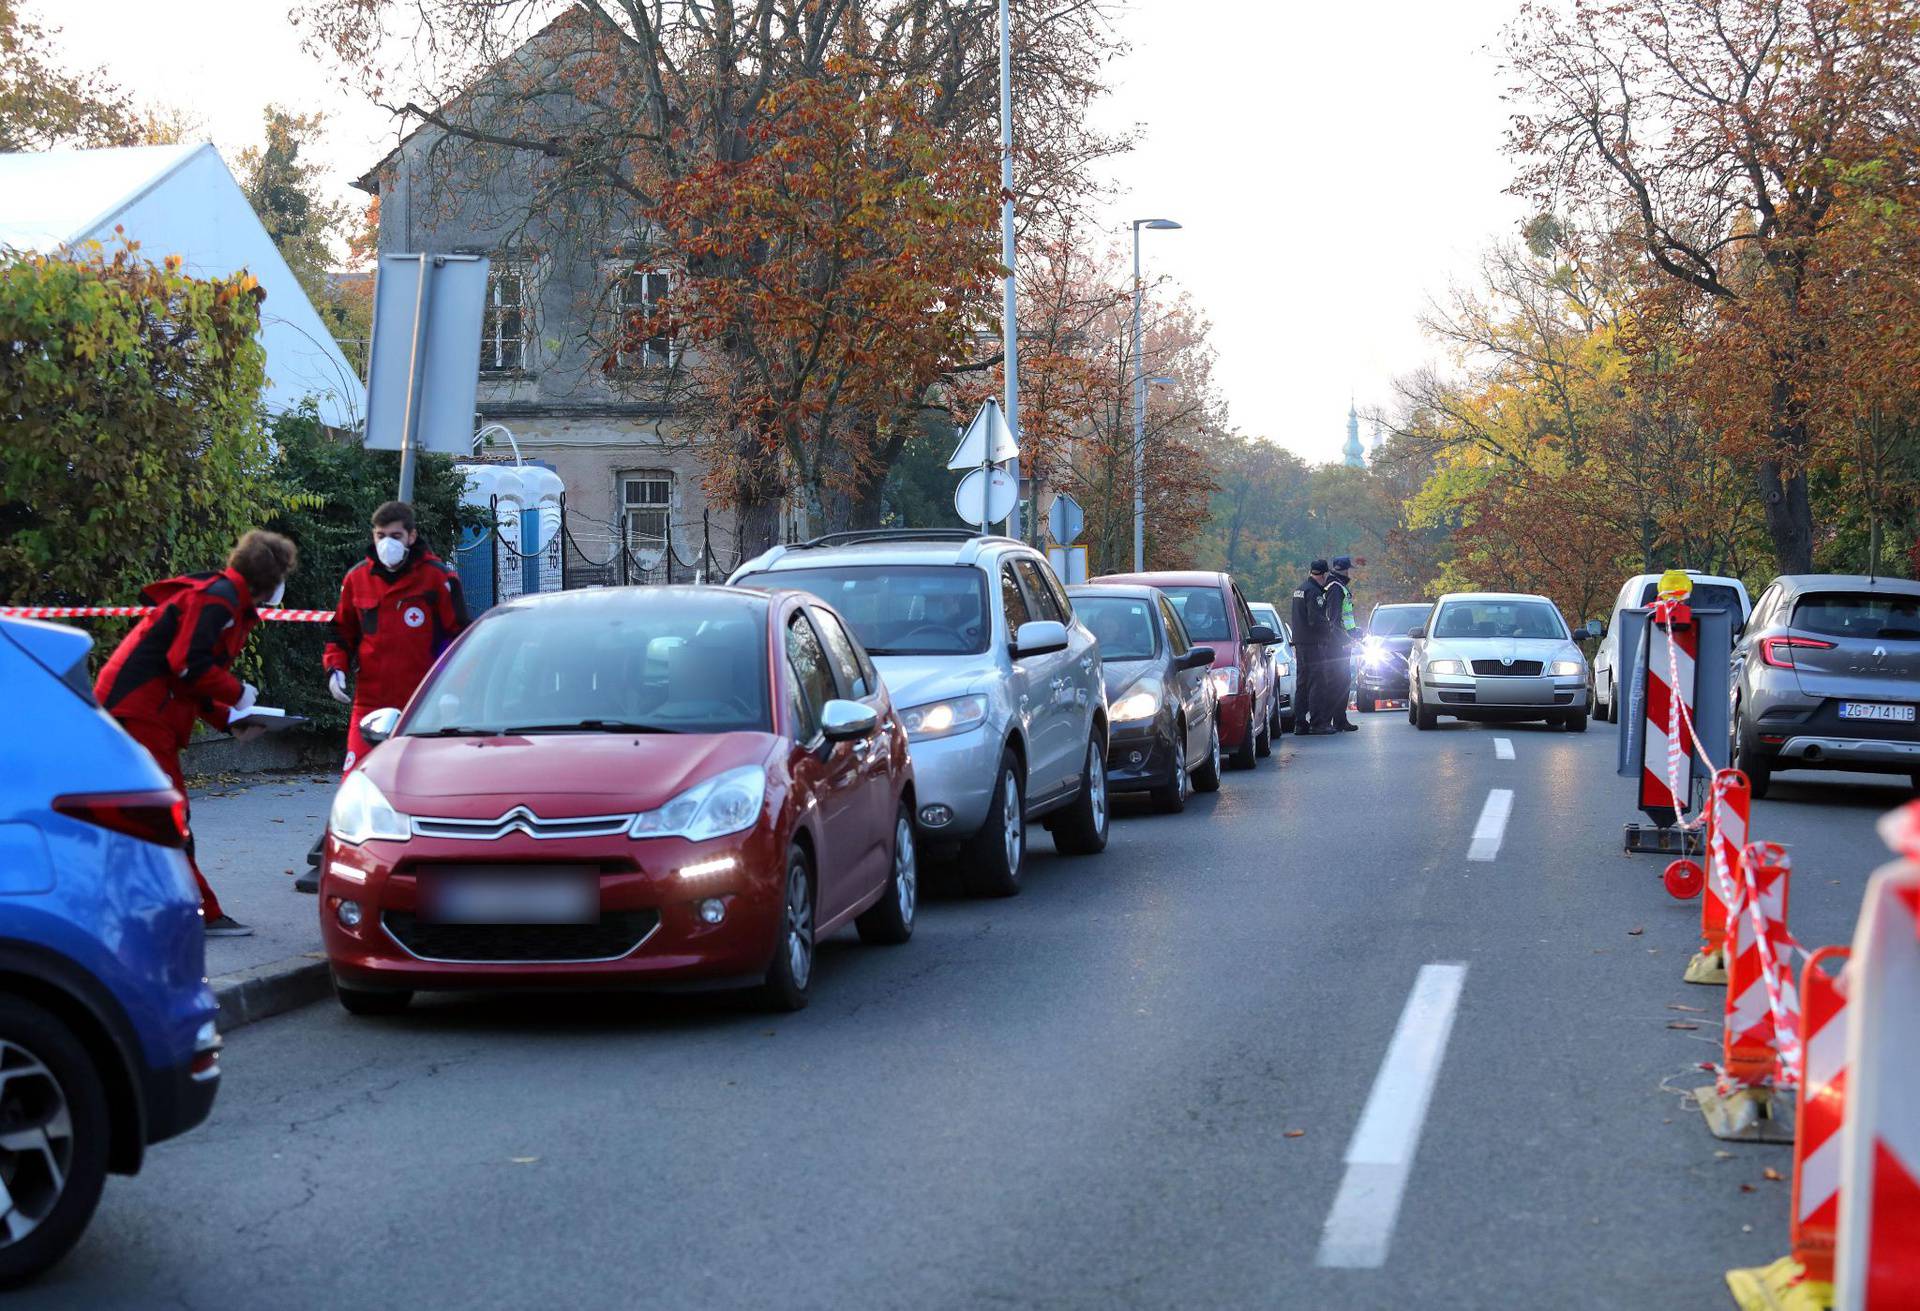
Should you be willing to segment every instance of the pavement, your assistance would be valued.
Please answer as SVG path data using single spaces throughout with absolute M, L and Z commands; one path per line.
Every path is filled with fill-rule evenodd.
M 1007 902 L 930 898 L 910 945 L 865 948 L 847 931 L 822 945 L 811 1008 L 773 1017 L 734 997 L 435 995 L 394 1019 L 357 1020 L 324 1003 L 246 1027 L 228 1042 L 223 1091 L 206 1126 L 153 1150 L 140 1177 L 114 1180 L 76 1252 L 8 1308 L 630 1305 L 673 1307 L 1658 1307 L 1725 1304 L 1724 1270 L 1772 1261 L 1787 1242 L 1790 1148 L 1716 1142 L 1686 1095 L 1717 1050 L 1721 990 L 1682 983 L 1700 912 L 1661 890 L 1662 860 L 1620 851 L 1632 785 L 1611 775 L 1615 731 L 1445 725 L 1429 734 L 1383 713 L 1342 738 L 1287 739 L 1272 759 L 1170 817 L 1123 805 L 1105 856 L 1063 859 L 1040 836 L 1024 894 Z M 1871 822 L 1907 793 L 1843 776 L 1786 776 L 1754 810 L 1752 833 L 1793 847 L 1793 929 L 1807 946 L 1848 940 L 1867 873 L 1886 859 Z M 266 782 L 203 802 L 202 847 L 255 833 L 209 869 L 242 918 L 277 917 L 288 878 L 324 789 Z M 1510 818 L 1496 835 L 1480 821 L 1495 790 L 1511 792 Z

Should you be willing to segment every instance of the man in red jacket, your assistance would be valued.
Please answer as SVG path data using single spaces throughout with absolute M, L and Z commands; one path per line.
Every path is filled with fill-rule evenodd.
M 184 798 L 186 791 L 180 755 L 190 740 L 196 719 L 223 730 L 253 706 L 257 689 L 235 677 L 230 668 L 259 618 L 258 607 L 279 605 L 286 578 L 298 562 L 295 544 L 278 534 L 255 530 L 243 535 L 221 572 L 178 577 L 151 584 L 141 595 L 154 608 L 120 643 L 96 680 L 95 698 L 129 735 L 146 747 Z M 253 931 L 226 915 L 196 862 L 191 836 L 186 850 L 203 898 L 203 914 L 209 936 L 245 936 Z
M 372 516 L 372 543 L 365 559 L 345 575 L 331 637 L 322 656 L 333 698 L 352 707 L 343 773 L 350 771 L 369 748 L 360 732 L 359 719 L 373 709 L 404 707 L 439 655 L 469 623 L 458 574 L 419 538 L 412 506 L 395 500 L 381 505 Z

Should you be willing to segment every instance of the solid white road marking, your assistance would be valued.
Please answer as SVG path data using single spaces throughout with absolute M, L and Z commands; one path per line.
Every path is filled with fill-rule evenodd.
M 1494 742 L 1496 758 L 1500 760 L 1515 760 L 1513 745 L 1511 739 L 1505 738 L 1496 738 Z
M 1492 861 L 1497 857 L 1512 808 L 1513 792 L 1508 789 L 1493 789 L 1489 795 L 1474 829 L 1468 856 L 1472 861 Z
M 1329 1268 L 1368 1269 L 1383 1266 L 1450 1033 L 1467 969 L 1466 963 L 1429 963 L 1420 970 L 1344 1158 L 1347 1169 L 1325 1224 L 1316 1265 Z

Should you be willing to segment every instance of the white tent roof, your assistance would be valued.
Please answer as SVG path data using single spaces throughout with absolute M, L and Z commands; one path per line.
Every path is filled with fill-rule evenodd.
M 47 252 L 93 240 L 111 247 L 116 225 L 153 261 L 177 253 L 188 272 L 201 277 L 225 277 L 245 268 L 266 292 L 260 336 L 266 351 L 266 406 L 277 413 L 294 409 L 309 396 L 315 400 L 323 423 L 351 429 L 365 421 L 365 389 L 212 145 L 204 144 L 0 154 L 0 246 Z

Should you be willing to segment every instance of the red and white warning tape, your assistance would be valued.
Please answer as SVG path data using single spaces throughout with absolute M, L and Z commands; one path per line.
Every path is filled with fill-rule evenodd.
M 1773 1026 L 1772 1040 L 1779 1059 L 1779 1087 L 1794 1087 L 1800 1083 L 1803 1069 L 1800 1039 L 1800 1002 L 1789 962 L 1795 957 L 1807 956 L 1786 925 L 1784 885 L 1778 894 L 1777 909 L 1764 904 L 1758 881 L 1758 866 L 1764 862 L 1787 865 L 1785 850 L 1775 843 L 1750 844 L 1740 852 L 1740 866 L 1745 886 L 1743 903 L 1751 924 Z
M 0 616 L 33 619 L 102 618 L 139 618 L 151 613 L 155 607 L 138 606 L 0 606 Z M 331 610 L 295 610 L 271 607 L 259 609 L 260 618 L 268 621 L 319 623 L 332 622 L 335 612 Z

